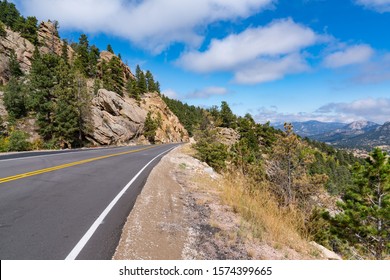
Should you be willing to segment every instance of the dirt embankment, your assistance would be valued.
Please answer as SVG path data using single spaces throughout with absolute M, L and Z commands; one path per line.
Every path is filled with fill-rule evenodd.
M 276 248 L 252 237 L 247 230 L 248 226 L 244 220 L 240 217 L 229 207 L 221 203 L 220 195 L 222 178 L 205 164 L 190 156 L 192 152 L 189 143 L 174 150 L 164 157 L 152 172 L 129 217 L 123 230 L 120 242 L 113 259 L 130 259 L 161 260 L 184 259 L 302 259 L 322 258 L 317 254 L 315 256 L 299 253 L 289 248 Z

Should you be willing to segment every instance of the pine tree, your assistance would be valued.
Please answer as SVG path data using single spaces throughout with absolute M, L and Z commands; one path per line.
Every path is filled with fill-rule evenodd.
M 113 54 L 114 54 L 114 52 L 112 47 L 109 43 L 107 46 L 107 51 Z
M 354 177 L 355 175 L 355 184 L 348 189 L 344 198 L 344 202 L 339 204 L 344 211 L 339 214 L 332 220 L 334 227 L 334 231 L 355 246 L 377 259 L 382 259 L 390 254 L 390 164 L 389 157 L 377 147 L 367 159 L 365 164 L 355 166 Z
M 69 62 L 68 46 L 69 46 L 68 42 L 65 38 L 65 40 L 63 40 L 63 42 L 61 50 L 61 58 L 62 58 L 64 62 L 68 64 Z
M 88 125 L 90 106 L 90 98 L 87 90 L 85 78 L 80 74 L 78 73 L 62 60 L 61 60 L 56 69 L 58 80 L 58 84 L 55 85 L 54 92 L 56 98 L 54 114 L 54 137 L 59 143 L 62 148 L 66 147 L 71 148 L 75 146 L 81 146 L 84 137 L 84 133 L 88 133 Z
M 38 21 L 36 17 L 27 17 L 27 19 L 25 20 L 20 28 L 21 36 L 28 40 L 36 46 L 38 45 L 38 26 L 37 28 Z
M 140 95 L 147 92 L 147 85 L 145 75 L 143 71 L 141 69 L 139 65 L 137 65 L 136 70 L 137 88 L 137 93 Z
M 98 63 L 100 56 L 100 50 L 94 45 L 93 44 L 90 48 L 89 53 L 89 73 L 89 77 L 96 78 L 98 74 Z
M 18 78 L 24 75 L 23 71 L 21 69 L 20 65 L 15 52 L 14 50 L 11 50 L 10 54 L 9 63 L 9 69 L 11 77 L 15 77 Z
M 220 115 L 222 122 L 221 126 L 223 127 L 232 128 L 236 128 L 235 117 L 228 104 L 224 101 L 222 101 Z
M 15 77 L 12 77 L 6 87 L 4 94 L 4 104 L 9 114 L 13 117 L 18 119 L 19 118 L 26 116 L 27 112 L 27 103 L 26 90 L 23 85 L 23 82 L 18 81 Z
M 7 32 L 6 32 L 4 24 L 0 21 L 0 37 L 5 37 L 7 34 Z
M 144 135 L 151 143 L 155 143 L 155 139 L 156 133 L 158 127 L 158 123 L 151 117 L 151 112 L 148 112 L 147 116 L 144 123 Z
M 147 86 L 147 91 L 150 92 L 156 92 L 157 90 L 156 84 L 154 80 L 154 78 L 152 74 L 148 69 L 145 75 L 146 82 Z
M 75 65 L 78 70 L 86 76 L 90 75 L 89 74 L 89 43 L 87 35 L 83 34 L 81 34 L 79 38 L 79 42 L 76 48 L 76 54 Z
M 29 85 L 30 89 L 30 95 L 29 102 L 30 108 L 36 112 L 37 116 L 37 121 L 40 128 L 40 134 L 43 136 L 44 140 L 51 140 L 53 135 L 53 122 L 54 114 L 53 114 L 55 102 L 54 87 L 58 82 L 56 72 L 55 70 L 59 62 L 59 57 L 53 54 L 45 54 L 41 56 L 36 48 L 34 52 L 30 76 L 30 81 Z

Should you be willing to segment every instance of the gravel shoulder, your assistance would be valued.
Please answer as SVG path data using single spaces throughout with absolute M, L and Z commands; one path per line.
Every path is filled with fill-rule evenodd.
M 221 203 L 220 195 L 223 179 L 208 166 L 191 156 L 192 151 L 191 144 L 186 144 L 175 149 L 165 156 L 151 173 L 124 227 L 119 244 L 113 257 L 116 260 L 151 260 L 210 259 L 214 260 L 235 259 L 310 259 L 314 257 L 307 255 L 303 255 L 289 248 L 275 248 L 259 240 L 252 238 L 248 231 L 249 226 L 229 207 Z

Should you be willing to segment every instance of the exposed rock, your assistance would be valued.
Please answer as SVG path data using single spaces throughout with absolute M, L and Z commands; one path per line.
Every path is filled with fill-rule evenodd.
M 320 251 L 320 252 L 326 259 L 331 260 L 342 260 L 342 259 L 339 255 L 334 252 L 329 250 L 323 246 L 313 241 L 309 243 L 318 250 Z
M 14 32 L 8 28 L 5 29 L 7 33 L 5 37 L 0 39 L 0 84 L 5 84 L 9 79 L 9 71 L 8 67 L 9 63 L 9 57 L 12 49 L 14 50 L 21 67 L 22 71 L 29 72 L 31 68 L 31 61 L 34 49 L 34 45 L 27 40 L 21 37 L 19 33 Z
M 239 141 L 240 137 L 239 133 L 235 130 L 231 128 L 223 128 L 219 127 L 218 129 L 217 127 L 218 138 L 219 142 L 228 146 L 232 146 L 233 145 Z
M 160 143 L 179 142 L 188 141 L 188 134 L 177 118 L 168 108 L 161 98 L 156 94 L 146 94 L 143 98 L 140 105 L 132 98 L 122 97 L 114 92 L 100 89 L 92 101 L 92 124 L 94 131 L 87 137 L 90 141 L 96 144 L 103 145 L 126 144 L 132 141 L 136 141 L 142 135 L 144 124 L 148 111 L 152 111 L 152 116 L 156 118 L 159 111 L 161 116 L 162 126 L 157 130 L 156 137 L 156 142 Z
M 3 99 L 4 93 L 0 91 L 0 116 L 4 121 L 5 116 L 6 118 L 8 114 L 4 105 Z
M 35 47 L 32 43 L 24 38 L 18 33 L 6 28 L 7 33 L 5 37 L 0 39 L 0 84 L 4 84 L 8 82 L 9 78 L 8 67 L 11 50 L 14 50 L 22 70 L 25 74 L 30 72 L 33 54 Z M 55 53 L 61 56 L 63 43 L 58 36 L 57 32 L 53 23 L 51 22 L 42 22 L 39 27 L 38 33 L 38 37 L 40 45 L 39 49 L 41 53 Z M 68 45 L 68 55 L 71 60 L 74 55 L 74 50 Z
M 39 25 L 38 36 L 39 43 L 41 44 L 40 49 L 39 47 L 40 52 L 45 54 L 50 53 L 54 53 L 58 55 L 62 54 L 63 41 L 59 38 L 58 32 L 56 29 L 55 24 L 50 21 L 46 22 L 43 22 Z M 74 56 L 74 51 L 69 45 L 68 48 L 68 56 L 70 60 L 72 60 Z
M 157 93 L 148 93 L 143 96 L 141 103 L 141 107 L 146 111 L 152 111 L 152 118 L 157 119 L 161 115 L 161 126 L 157 130 L 155 139 L 156 143 L 184 142 L 189 142 L 189 137 L 188 133 L 175 114 L 170 110 L 166 104 Z
M 123 77 L 125 81 L 126 81 L 131 78 L 131 79 L 135 79 L 135 77 L 131 72 L 130 68 L 120 60 L 121 66 L 123 73 L 124 77 Z M 101 51 L 100 56 L 100 61 L 103 61 L 108 62 L 114 57 L 116 57 L 116 55 L 110 52 L 106 51 Z

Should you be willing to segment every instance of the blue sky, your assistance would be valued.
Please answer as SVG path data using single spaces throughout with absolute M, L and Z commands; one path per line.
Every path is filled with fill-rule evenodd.
M 138 63 L 143 69 L 149 69 L 160 82 L 163 93 L 193 105 L 205 106 L 218 105 L 225 99 L 236 114 L 243 115 L 249 111 L 258 122 L 304 121 L 310 120 L 350 122 L 363 119 L 382 123 L 390 120 L 390 37 L 388 33 L 390 22 L 390 0 L 180 0 L 14 0 L 17 6 L 25 16 L 34 15 L 40 20 L 55 19 L 59 21 L 61 37 L 77 41 L 80 33 L 87 33 L 91 43 L 104 50 L 109 43 L 115 50 L 133 70 Z

